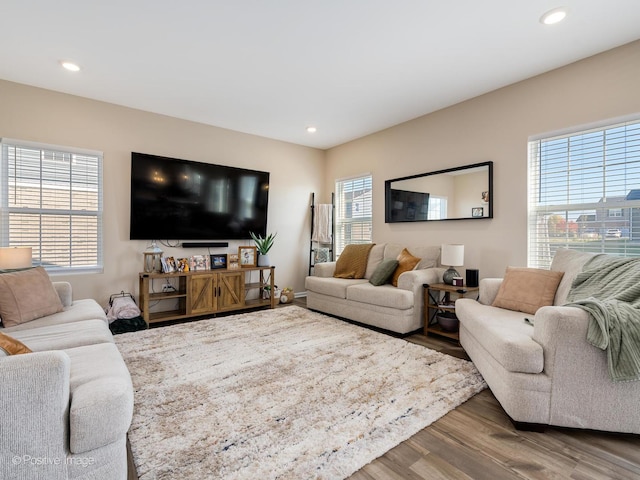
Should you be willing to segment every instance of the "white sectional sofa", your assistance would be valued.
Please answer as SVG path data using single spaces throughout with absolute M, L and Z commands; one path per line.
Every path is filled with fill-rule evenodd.
M 28 347 L 33 353 L 0 356 L 0 479 L 91 479 L 118 480 L 127 478 L 126 434 L 131 423 L 133 408 L 133 390 L 128 370 L 114 342 L 103 309 L 93 300 L 72 300 L 71 285 L 65 282 L 53 282 L 63 307 L 62 311 L 0 330 Z
M 522 428 L 543 425 L 550 425 L 640 434 L 640 382 L 613 382 L 609 376 L 606 352 L 591 345 L 587 340 L 589 314 L 581 308 L 564 306 L 573 281 L 592 254 L 562 249 L 555 254 L 550 270 L 564 273 L 555 295 L 553 305 L 540 308 L 534 315 L 492 306 L 503 279 L 481 279 L 479 300 L 463 299 L 456 300 L 456 313 L 460 322 L 460 343 L 483 376 L 495 396 L 516 425 Z
M 370 251 L 365 276 L 361 279 L 353 279 L 333 278 L 336 262 L 319 263 L 315 265 L 314 274 L 306 278 L 307 304 L 308 308 L 401 334 L 408 333 L 423 327 L 423 284 L 442 282 L 442 275 L 445 270 L 439 263 L 440 253 L 440 246 L 406 247 L 412 255 L 421 259 L 415 269 L 401 274 L 399 278 L 397 287 L 387 284 L 379 286 L 372 285 L 369 280 L 377 267 L 383 260 L 396 259 L 405 247 L 400 244 L 375 244 Z

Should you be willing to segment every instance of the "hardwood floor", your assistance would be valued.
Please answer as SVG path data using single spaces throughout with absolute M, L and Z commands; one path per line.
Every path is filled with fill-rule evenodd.
M 461 479 L 495 480 L 506 479 L 574 479 L 579 480 L 640 479 L 640 436 L 548 427 L 544 432 L 530 432 L 516 430 L 491 392 L 487 389 L 350 476 L 350 480 Z M 404 339 L 459 358 L 467 358 L 464 350 L 453 342 L 433 336 L 427 337 L 421 334 L 413 334 Z M 306 299 L 296 299 L 294 304 L 306 308 Z M 130 472 L 129 480 L 138 479 L 134 472 Z

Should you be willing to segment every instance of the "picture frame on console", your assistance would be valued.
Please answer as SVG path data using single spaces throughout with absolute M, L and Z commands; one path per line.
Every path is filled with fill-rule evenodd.
M 472 217 L 476 218 L 477 217 L 483 217 L 483 213 L 484 209 L 483 207 L 475 207 L 473 208 L 472 209 Z
M 211 254 L 210 257 L 210 262 L 211 268 L 212 270 L 217 269 L 226 269 L 227 267 L 227 254 Z
M 228 259 L 228 269 L 236 269 L 240 268 L 239 263 L 239 257 L 237 253 L 232 253 L 234 254 L 229 254 Z
M 241 267 L 257 267 L 257 247 L 253 246 L 240 246 L 238 250 L 239 263 Z

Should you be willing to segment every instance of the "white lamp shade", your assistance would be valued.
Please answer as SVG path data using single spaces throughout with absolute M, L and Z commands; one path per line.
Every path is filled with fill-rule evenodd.
M 32 266 L 32 247 L 2 247 L 0 250 L 0 269 L 12 269 L 27 268 Z
M 464 265 L 464 245 L 460 244 L 443 244 L 441 247 L 441 264 L 445 266 L 460 266 Z

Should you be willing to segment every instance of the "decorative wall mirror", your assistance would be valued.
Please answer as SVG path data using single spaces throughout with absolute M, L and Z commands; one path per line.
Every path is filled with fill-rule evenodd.
M 493 218 L 493 161 L 485 162 L 389 180 L 385 181 L 385 223 Z

